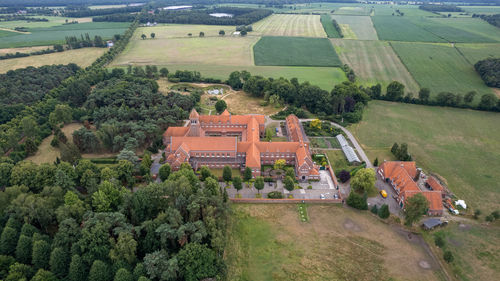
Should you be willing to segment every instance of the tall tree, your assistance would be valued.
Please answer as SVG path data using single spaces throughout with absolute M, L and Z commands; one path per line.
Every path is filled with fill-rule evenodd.
M 404 206 L 405 224 L 409 226 L 410 226 L 415 222 L 417 221 L 425 214 L 429 207 L 429 203 L 428 201 L 422 194 L 418 193 L 419 194 L 414 195 L 409 198 L 406 199 L 406 202 Z
M 33 265 L 36 269 L 44 268 L 42 269 L 47 269 L 49 268 L 49 264 L 50 250 L 50 244 L 48 243 L 44 240 L 33 241 L 32 261 Z
M 260 190 L 264 189 L 264 178 L 260 176 L 255 179 L 254 187 L 258 190 L 258 193 L 260 193 Z
M 223 171 L 223 177 L 224 181 L 229 182 L 227 181 L 231 181 L 232 177 L 232 170 L 230 166 L 224 166 Z
M 238 176 L 236 176 L 232 178 L 232 182 L 234 187 L 237 191 L 238 192 L 242 189 L 243 185 L 242 187 L 242 181 L 240 177 Z
M 69 255 L 67 251 L 60 247 L 57 247 L 52 250 L 50 257 L 49 263 L 51 272 L 54 273 L 57 278 L 62 279 L 67 275 L 69 269 L 68 265 L 70 261 L 69 259 Z
M 90 268 L 88 280 L 91 281 L 109 281 L 111 278 L 111 274 L 110 269 L 108 265 L 102 261 L 98 260 L 95 260 Z
M 289 177 L 291 176 L 286 176 L 284 180 L 284 185 L 285 189 L 291 192 L 292 190 L 293 192 L 294 186 L 294 182 L 293 178 Z
M 73 256 L 70 263 L 68 276 L 68 280 L 71 281 L 87 281 L 87 272 L 86 267 L 83 261 L 79 255 L 73 255 Z
M 360 170 L 355 174 L 351 180 L 350 185 L 355 191 L 361 194 L 365 193 L 373 193 L 375 190 L 375 181 L 376 179 L 374 170 L 369 168 L 365 168 Z
M 15 254 L 17 261 L 18 261 L 24 264 L 31 264 L 32 248 L 32 238 L 24 235 L 20 235 L 17 245 L 16 250 L 16 256 Z
M 16 249 L 18 238 L 18 233 L 16 229 L 6 226 L 3 230 L 1 235 L 0 238 L 0 254 L 14 256 Z
M 171 172 L 171 168 L 169 164 L 167 163 L 163 165 L 159 168 L 159 175 L 158 175 L 162 181 L 163 181 L 167 180 Z

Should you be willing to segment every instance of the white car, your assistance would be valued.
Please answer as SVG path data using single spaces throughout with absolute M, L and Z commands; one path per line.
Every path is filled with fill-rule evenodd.
M 320 199 L 326 199 L 326 196 L 324 194 L 320 194 Z

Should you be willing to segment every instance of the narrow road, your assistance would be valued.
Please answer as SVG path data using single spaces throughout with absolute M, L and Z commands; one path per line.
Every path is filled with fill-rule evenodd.
M 368 158 L 364 151 L 351 132 L 344 127 L 336 123 L 329 121 L 322 120 L 322 121 L 327 122 L 328 122 L 333 126 L 341 129 L 347 136 L 350 140 L 351 142 L 354 146 L 361 159 L 366 163 L 366 167 L 369 168 L 373 168 L 373 166 L 371 162 Z M 313 119 L 300 119 L 299 118 L 300 122 L 305 122 L 315 120 Z

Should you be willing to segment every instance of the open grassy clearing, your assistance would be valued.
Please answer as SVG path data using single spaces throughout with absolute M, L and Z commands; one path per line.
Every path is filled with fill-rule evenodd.
M 255 65 L 267 65 L 290 66 L 339 66 L 341 63 L 339 58 L 329 40 L 325 38 L 282 37 L 266 37 L 260 39 L 253 48 L 255 60 Z
M 404 84 L 407 91 L 410 91 L 416 94 L 419 90 L 419 86 L 394 52 L 389 43 L 380 41 L 368 41 L 350 40 L 332 39 L 335 48 L 343 63 L 347 64 L 355 71 L 358 81 L 364 85 L 373 85 L 379 83 L 385 88 L 391 81 L 398 81 Z
M 90 23 L 84 23 L 65 25 L 61 25 L 50 27 L 40 27 L 27 29 L 31 34 L 25 34 L 15 33 L 15 35 L 3 37 L 0 43 L 0 48 L 7 48 L 31 46 L 48 45 L 60 43 L 64 43 L 66 36 L 79 36 L 87 34 L 87 32 L 92 39 L 96 34 L 104 38 L 102 39 L 110 38 L 116 34 L 122 34 L 128 27 L 129 23 L 108 22 L 102 23 L 88 22 Z
M 480 208 L 484 210 L 493 210 L 499 208 L 500 193 L 498 191 L 498 183 L 500 179 L 500 134 L 498 127 L 500 120 L 500 113 L 486 112 L 453 108 L 434 107 L 377 101 L 371 101 L 364 112 L 363 121 L 349 128 L 366 149 L 388 149 L 395 142 L 408 144 L 410 152 L 419 166 L 428 172 L 439 174 L 447 180 L 449 189 L 474 208 Z
M 235 91 L 231 90 L 226 94 L 225 92 L 222 99 L 226 101 L 229 111 L 234 114 L 258 114 L 271 115 L 276 113 L 282 110 L 282 107 L 275 107 L 271 105 L 261 106 L 261 102 L 264 100 L 261 98 L 254 97 L 242 91 Z
M 350 28 L 355 35 L 357 39 L 362 40 L 378 40 L 377 34 L 370 17 L 368 16 L 353 16 L 333 15 L 332 18 L 336 20 L 340 24 L 349 25 Z
M 144 34 L 149 38 L 151 33 L 155 33 L 155 40 L 159 39 L 174 38 L 178 38 L 199 37 L 199 32 L 204 32 L 204 37 L 219 37 L 219 31 L 224 29 L 226 37 L 232 36 L 232 33 L 235 32 L 235 26 L 202 25 L 178 24 L 160 24 L 153 27 L 138 27 L 131 40 L 142 40 L 141 35 Z M 251 32 L 247 35 L 249 36 L 255 34 Z M 192 36 L 187 35 L 191 32 Z
M 28 67 L 28 66 L 39 67 L 45 65 L 74 63 L 84 68 L 90 65 L 99 57 L 108 50 L 105 48 L 83 48 L 81 49 L 69 50 L 62 52 L 18 58 L 4 60 L 0 60 L 0 73 L 4 73 L 11 70 Z
M 332 19 L 329 14 L 322 14 L 321 17 L 321 23 L 326 33 L 328 38 L 340 38 L 340 35 L 336 28 L 335 28 L 333 24 Z
M 212 65 L 227 65 L 240 66 L 253 65 L 252 46 L 258 41 L 258 37 L 195 37 L 191 38 L 159 39 L 144 40 L 140 39 L 131 41 L 123 52 L 111 64 L 117 66 L 131 64 L 141 65 L 186 64 L 201 65 L 205 64 Z
M 257 33 L 261 35 L 272 36 L 288 36 L 311 37 L 327 37 L 327 36 L 320 21 L 320 15 L 301 15 L 279 14 L 274 14 L 256 23 L 253 24 L 253 33 Z
M 373 16 L 372 19 L 373 23 L 378 35 L 378 38 L 382 40 L 404 41 L 413 42 L 446 42 L 445 40 L 426 30 L 412 22 L 411 20 L 403 17 L 387 16 Z
M 438 280 L 435 266 L 422 248 L 417 244 L 407 241 L 404 234 L 398 233 L 390 226 L 379 221 L 372 216 L 335 205 L 307 205 L 308 222 L 302 222 L 298 215 L 297 206 L 292 204 L 263 205 L 249 204 L 232 205 L 234 212 L 231 222 L 228 245 L 225 252 L 225 259 L 228 265 L 228 280 L 395 280 Z M 431 263 L 432 269 L 422 269 L 418 263 L 423 260 Z
M 499 223 L 487 226 L 471 222 L 469 223 L 451 223 L 446 228 L 440 229 L 426 235 L 426 239 L 436 253 L 443 253 L 442 249 L 437 248 L 434 244 L 434 235 L 443 236 L 445 241 L 445 249 L 452 251 L 454 258 L 454 262 L 448 265 L 451 273 L 456 276 L 458 280 L 497 280 L 500 273 L 500 259 L 499 257 L 500 233 Z
M 500 44 L 465 44 L 460 43 L 455 45 L 455 46 L 465 57 L 471 64 L 475 64 L 477 61 L 482 60 L 487 58 L 491 58 L 500 57 Z
M 454 48 L 449 44 L 404 43 L 402 42 L 392 42 L 391 44 L 397 54 L 421 87 L 428 87 L 431 91 L 431 96 L 434 96 L 443 91 L 464 94 L 469 91 L 474 90 L 481 94 L 492 93 L 492 90 L 486 86 L 469 62 Z M 481 97 L 476 97 L 474 103 L 478 101 Z

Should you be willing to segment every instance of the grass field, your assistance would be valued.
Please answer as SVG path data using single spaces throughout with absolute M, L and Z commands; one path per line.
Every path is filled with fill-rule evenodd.
M 252 47 L 257 41 L 259 37 L 227 37 L 198 37 L 188 38 L 133 40 L 129 43 L 124 51 L 113 61 L 112 65 L 117 65 L 136 64 L 143 65 L 152 64 L 156 65 L 169 64 L 188 64 L 199 65 L 203 64 L 214 65 L 229 65 L 240 66 L 253 65 Z
M 339 58 L 329 40 L 325 38 L 313 38 L 291 37 L 262 37 L 253 48 L 255 60 L 255 65 L 270 65 L 293 66 L 339 66 L 341 63 Z
M 66 20 L 70 21 L 77 21 L 80 23 L 87 23 L 92 22 L 92 18 L 88 17 L 84 18 L 71 18 L 55 16 L 35 16 L 38 18 L 44 18 L 49 20 L 45 22 L 37 21 L 31 21 L 29 22 L 24 20 L 22 21 L 4 21 L 0 22 L 0 28 L 12 29 L 12 30 L 16 27 L 24 27 L 29 29 L 36 28 L 46 28 L 56 26 L 62 26 Z
M 375 16 L 371 17 L 379 39 L 384 40 L 402 41 L 415 42 L 445 42 L 445 40 L 439 37 L 417 25 L 410 20 L 402 17 L 388 16 Z
M 369 8 L 366 6 L 362 6 L 358 7 L 341 7 L 335 10 L 334 14 L 343 15 L 369 15 L 370 13 L 370 8 Z
M 456 44 L 456 46 L 465 57 L 471 64 L 475 64 L 477 61 L 482 60 L 487 58 L 491 58 L 500 57 L 500 44 Z
M 293 204 L 279 204 L 275 205 L 265 204 L 233 204 L 233 213 L 228 236 L 229 240 L 225 253 L 225 259 L 228 266 L 228 280 L 391 280 L 439 280 L 437 267 L 419 244 L 408 242 L 405 233 L 399 233 L 389 225 L 381 222 L 372 216 L 335 205 L 306 205 L 309 222 L 302 222 L 299 218 L 298 207 Z M 422 261 L 428 261 L 433 269 L 422 269 L 418 263 Z
M 340 35 L 336 28 L 334 27 L 331 16 L 327 14 L 322 14 L 321 17 L 321 23 L 327 35 L 327 37 L 332 38 L 340 38 Z
M 337 52 L 343 63 L 347 64 L 355 71 L 358 81 L 364 85 L 373 85 L 379 83 L 385 88 L 391 82 L 395 80 L 404 84 L 407 91 L 410 91 L 416 94 L 419 90 L 419 86 L 394 52 L 392 48 L 387 42 L 376 41 L 343 40 L 337 39 L 331 39 Z
M 3 37 L 0 43 L 0 48 L 7 48 L 31 46 L 48 45 L 60 43 L 63 43 L 67 36 L 75 36 L 79 37 L 88 33 L 92 39 L 96 34 L 104 38 L 102 39 L 110 38 L 115 34 L 121 34 L 125 31 L 129 24 L 130 23 L 98 23 L 90 22 L 86 23 L 54 26 L 50 27 L 44 27 L 28 28 L 29 34 L 14 33 L 16 34 L 14 35 Z
M 179 24 L 160 24 L 153 27 L 138 27 L 131 40 L 142 40 L 141 35 L 144 34 L 149 38 L 150 38 L 151 33 L 155 33 L 155 40 L 159 39 L 174 38 L 178 38 L 199 37 L 199 32 L 204 32 L 204 37 L 220 37 L 219 33 L 220 29 L 225 31 L 225 37 L 229 37 L 235 30 L 235 26 L 202 25 L 201 25 Z M 248 36 L 255 34 L 253 32 L 249 32 Z M 191 32 L 192 36 L 187 35 Z
M 254 30 L 251 34 L 256 33 L 265 36 L 288 36 L 311 37 L 327 37 L 327 36 L 320 21 L 320 15 L 301 15 L 279 14 L 274 14 L 252 25 Z
M 362 40 L 376 40 L 378 39 L 376 31 L 373 26 L 370 16 L 351 16 L 337 15 L 333 15 L 332 18 L 336 20 L 340 24 L 345 25 L 349 25 L 349 27 L 355 35 L 355 38 Z
M 490 14 L 496 14 L 500 13 L 500 6 L 461 6 L 459 7 L 466 11 L 471 13 Z
M 83 48 L 81 49 L 69 50 L 62 52 L 18 58 L 4 60 L 0 60 L 0 73 L 4 73 L 8 71 L 20 68 L 24 68 L 29 66 L 38 67 L 45 65 L 74 63 L 84 68 L 90 65 L 99 57 L 108 50 L 105 48 Z
M 466 200 L 467 204 L 473 207 L 491 211 L 500 207 L 499 200 L 498 183 L 500 179 L 500 134 L 498 127 L 500 120 L 500 113 L 487 112 L 450 108 L 434 107 L 376 101 L 372 101 L 366 109 L 361 123 L 354 125 L 349 128 L 366 149 L 385 149 L 389 151 L 394 142 L 407 143 L 410 152 L 419 166 L 428 172 L 439 174 L 447 180 L 449 189 L 456 194 L 458 198 Z
M 460 53 L 449 44 L 436 44 L 414 43 L 393 42 L 392 45 L 395 51 L 401 59 L 420 86 L 429 88 L 431 91 L 431 96 L 436 96 L 439 92 L 446 91 L 454 93 L 464 94 L 469 91 L 474 90 L 481 94 L 492 93 L 491 89 L 487 87 L 475 71 L 473 67 Z M 478 101 L 480 97 L 476 97 L 476 102 Z
M 282 110 L 282 106 L 277 108 L 271 105 L 261 106 L 261 102 L 263 102 L 263 99 L 252 96 L 242 91 L 231 91 L 227 94 L 224 94 L 223 100 L 225 100 L 228 106 L 228 110 L 233 114 L 258 114 L 271 115 L 276 113 Z

